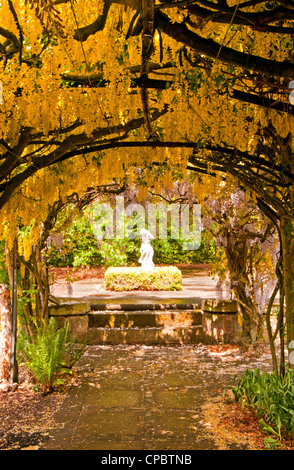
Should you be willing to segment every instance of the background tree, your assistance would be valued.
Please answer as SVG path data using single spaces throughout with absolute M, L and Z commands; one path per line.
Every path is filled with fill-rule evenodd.
M 203 220 L 204 225 L 215 237 L 217 246 L 219 250 L 214 268 L 218 278 L 217 288 L 219 299 L 237 299 L 239 306 L 239 312 L 242 320 L 243 340 L 249 344 L 263 339 L 265 326 L 272 346 L 274 369 L 277 370 L 274 341 L 271 340 L 274 336 L 270 322 L 266 321 L 265 312 L 269 309 L 269 315 L 278 292 L 283 299 L 283 287 L 280 282 L 280 277 L 276 275 L 281 264 L 279 239 L 273 223 L 265 216 L 245 193 L 239 189 L 235 190 L 231 187 L 229 193 L 227 188 L 220 191 L 218 197 L 208 199 Z M 283 330 L 283 301 L 278 314 L 278 329 Z
M 46 217 L 41 224 L 38 225 L 39 231 L 39 237 L 35 237 L 33 246 L 28 241 L 31 236 L 31 228 L 33 232 L 36 227 L 21 228 L 18 237 L 20 249 L 18 258 L 20 269 L 20 277 L 19 286 L 21 297 L 20 307 L 24 333 L 34 338 L 36 331 L 36 326 L 40 328 L 44 321 L 48 322 L 48 307 L 49 301 L 55 303 L 60 303 L 50 292 L 50 278 L 48 274 L 46 255 L 46 250 L 49 240 L 50 234 L 54 233 L 54 228 L 60 212 L 71 205 L 71 213 L 64 222 L 64 226 L 68 225 L 72 219 L 71 215 L 72 211 L 79 212 L 93 200 L 106 194 L 117 194 L 125 188 L 115 183 L 114 184 L 95 188 L 89 188 L 85 193 L 80 196 L 74 193 L 64 198 L 60 198 L 54 202 L 53 206 L 48 205 L 48 212 Z M 26 249 L 28 244 L 30 247 L 28 257 Z

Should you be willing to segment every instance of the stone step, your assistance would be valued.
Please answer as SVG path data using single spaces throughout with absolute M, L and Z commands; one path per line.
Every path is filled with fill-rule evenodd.
M 88 314 L 89 322 L 89 328 L 161 328 L 192 327 L 202 325 L 202 314 L 201 310 L 175 310 L 149 311 L 145 310 L 129 311 L 92 311 Z
M 196 344 L 203 341 L 204 336 L 202 326 L 198 325 L 197 326 L 183 327 L 169 327 L 121 328 L 98 328 L 92 327 L 88 329 L 87 344 L 91 345 L 98 344 L 104 345 L 111 344 L 143 344 L 148 345 L 165 344 Z
M 141 311 L 146 310 L 150 311 L 157 310 L 197 310 L 201 309 L 201 303 L 191 303 L 179 302 L 165 301 L 161 303 L 159 302 L 113 302 L 95 303 L 91 303 L 90 307 L 92 311 Z
M 91 344 L 161 344 L 217 343 L 221 342 L 234 343 L 240 341 L 240 326 L 236 309 L 236 305 L 232 302 L 227 303 L 214 301 L 207 301 L 200 305 L 193 303 L 194 299 L 185 302 L 181 299 L 166 299 L 161 303 L 153 299 L 149 299 L 142 302 L 131 302 L 127 299 L 115 299 L 115 304 L 108 299 L 96 301 L 92 299 L 90 303 L 73 301 L 49 306 L 49 315 L 55 317 L 59 327 L 63 327 L 68 321 L 70 341 Z

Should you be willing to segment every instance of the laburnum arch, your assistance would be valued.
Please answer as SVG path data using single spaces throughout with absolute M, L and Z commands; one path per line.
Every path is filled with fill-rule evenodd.
M 293 43 L 293 3 L 289 0 L 276 2 L 188 0 L 169 2 L 145 0 L 138 1 L 32 0 L 26 3 L 8 0 L 1 3 L 0 12 L 1 19 L 0 36 L 1 67 L 0 78 L 3 88 L 3 96 L 0 108 L 0 200 L 2 232 L 12 245 L 19 223 L 29 224 L 34 217 L 37 236 L 38 221 L 44 219 L 48 202 L 53 203 L 60 191 L 65 194 L 86 183 L 93 186 L 124 176 L 132 179 L 134 166 L 159 168 L 171 178 L 190 170 L 210 174 L 232 175 L 241 186 L 254 192 L 260 206 L 275 223 L 280 231 L 284 260 L 284 281 L 288 339 L 294 338 L 294 296 L 291 285 L 294 278 L 293 177 L 293 109 L 288 100 L 288 86 L 294 76 Z M 147 185 L 154 184 L 151 175 Z

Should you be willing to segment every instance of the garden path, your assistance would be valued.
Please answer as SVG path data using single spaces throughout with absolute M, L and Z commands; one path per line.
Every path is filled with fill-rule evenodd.
M 198 345 L 163 346 L 128 345 L 108 346 L 90 346 L 76 364 L 74 368 L 77 375 L 76 383 L 72 387 L 55 418 L 57 425 L 50 433 L 50 438 L 42 449 L 57 450 L 127 450 L 131 451 L 172 450 L 254 450 L 254 444 L 250 435 L 235 433 L 222 418 L 222 412 L 225 406 L 222 394 L 227 386 L 233 385 L 235 375 L 243 373 L 246 369 L 258 367 L 262 370 L 270 370 L 270 358 L 269 351 L 264 351 L 262 355 L 248 357 L 237 347 L 213 347 Z

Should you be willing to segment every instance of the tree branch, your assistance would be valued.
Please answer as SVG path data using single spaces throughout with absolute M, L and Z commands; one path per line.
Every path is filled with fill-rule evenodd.
M 100 138 L 114 134 L 125 133 L 129 131 L 143 126 L 145 122 L 144 118 L 137 118 L 129 121 L 128 123 L 115 126 L 111 126 L 95 129 L 90 137 L 86 134 L 72 135 L 66 138 L 58 148 L 43 157 L 36 157 L 32 160 L 32 164 L 20 173 L 11 178 L 9 181 L 0 185 L 0 191 L 2 194 L 0 197 L 0 209 L 5 205 L 15 190 L 27 179 L 41 169 L 65 160 L 73 156 L 91 152 L 93 150 L 83 151 L 76 149 L 83 145 L 88 145 Z M 165 106 L 161 111 L 155 110 L 151 117 L 153 121 L 157 119 L 168 111 L 168 106 Z M 104 148 L 114 148 L 118 146 L 116 139 L 114 143 L 107 143 Z
M 254 30 L 276 33 L 289 34 L 293 34 L 294 28 L 292 27 L 276 26 L 269 26 L 269 23 L 276 23 L 282 21 L 294 20 L 294 11 L 286 8 L 282 6 L 278 6 L 271 10 L 267 10 L 256 12 L 243 12 L 241 4 L 235 14 L 233 23 L 237 25 L 245 25 Z M 197 2 L 211 9 L 201 7 L 195 3 L 187 7 L 188 12 L 205 21 L 210 21 L 214 23 L 221 23 L 230 24 L 235 7 L 227 7 L 221 3 L 215 3 L 203 0 Z
M 5 53 L 7 54 L 11 54 L 19 51 L 20 49 L 20 44 L 18 39 L 16 35 L 15 34 L 0 26 L 0 36 L 2 36 L 9 40 L 10 42 L 10 44 L 9 45 L 5 47 Z
M 248 70 L 263 74 L 266 76 L 273 76 L 286 78 L 290 80 L 294 77 L 294 64 L 288 61 L 281 62 L 241 52 L 225 46 L 220 49 L 220 45 L 211 39 L 205 39 L 194 32 L 188 29 L 185 23 L 172 22 L 167 15 L 159 11 L 155 12 L 155 26 L 176 41 L 189 47 L 197 53 L 214 59 L 218 58 L 221 62 Z
M 18 17 L 13 4 L 11 0 L 8 0 L 9 8 L 12 14 L 17 28 L 19 32 L 19 64 L 21 64 L 22 60 L 22 53 L 24 37 L 21 27 L 19 22 Z
M 13 148 L 7 148 L 7 152 L 3 158 L 6 158 L 0 166 L 0 181 L 6 178 L 15 167 L 16 163 L 19 161 L 20 157 L 29 142 L 31 137 L 29 128 L 24 128 L 21 132 L 18 142 Z
M 111 0 L 104 0 L 104 2 L 103 11 L 101 15 L 99 15 L 95 21 L 87 26 L 76 29 L 74 36 L 74 39 L 79 40 L 77 41 L 83 42 L 87 40 L 89 36 L 94 34 L 104 28 L 107 18 L 108 13 L 112 2 Z

